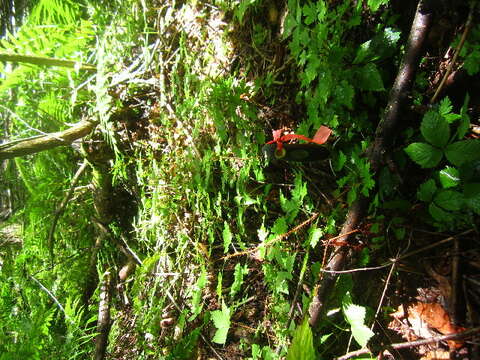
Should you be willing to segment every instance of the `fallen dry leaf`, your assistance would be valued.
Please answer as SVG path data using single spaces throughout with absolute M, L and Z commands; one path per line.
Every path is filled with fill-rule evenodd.
M 408 314 L 408 323 L 410 323 L 410 329 L 417 337 L 426 338 L 434 336 L 436 335 L 431 331 L 432 329 L 444 335 L 457 333 L 466 330 L 453 324 L 452 325 L 449 315 L 439 303 L 425 303 L 420 302 L 409 305 L 407 310 Z M 403 306 L 399 306 L 397 312 L 390 314 L 393 318 L 403 323 L 402 320 L 406 317 L 403 310 Z M 463 341 L 455 340 L 446 341 L 450 348 L 459 348 L 463 345 Z M 408 340 L 412 340 L 410 334 L 401 334 L 406 335 Z M 391 328 L 396 328 L 393 324 Z

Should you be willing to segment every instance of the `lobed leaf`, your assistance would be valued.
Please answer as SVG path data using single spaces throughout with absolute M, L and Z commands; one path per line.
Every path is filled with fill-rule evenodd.
M 441 184 L 443 188 L 448 188 L 457 186 L 460 182 L 459 170 L 453 167 L 448 166 L 439 172 L 439 179 Z
M 227 337 L 228 331 L 230 327 L 230 310 L 223 301 L 222 306 L 222 310 L 216 310 L 211 313 L 212 320 L 214 324 L 217 329 L 212 341 L 218 344 L 225 344 Z
M 480 159 L 480 140 L 476 139 L 474 140 L 470 140 L 458 141 L 448 145 L 445 150 L 445 154 L 447 158 L 452 164 L 456 166 L 460 166 L 466 162 Z
M 463 195 L 457 191 L 449 190 L 442 190 L 435 195 L 434 200 L 435 204 L 446 210 L 455 211 L 460 210 L 463 204 Z
M 420 129 L 423 136 L 429 143 L 437 147 L 442 148 L 446 146 L 449 140 L 450 136 L 450 130 L 449 126 L 447 122 L 438 112 L 434 111 L 428 111 L 424 116 L 421 125 Z
M 464 194 L 466 205 L 474 211 L 475 213 L 480 214 L 480 183 L 469 183 L 464 185 Z

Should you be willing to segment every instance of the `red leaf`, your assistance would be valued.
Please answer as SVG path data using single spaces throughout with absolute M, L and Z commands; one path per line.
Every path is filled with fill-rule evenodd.
M 275 142 L 280 139 L 281 136 L 283 132 L 283 129 L 279 129 L 277 130 L 272 130 L 273 136 L 273 142 Z
M 313 138 L 313 141 L 318 144 L 323 144 L 327 141 L 329 137 L 332 132 L 332 130 L 327 127 L 322 125 L 317 131 Z
M 332 130 L 325 126 L 321 126 L 317 131 L 313 139 L 311 139 L 302 135 L 293 134 L 289 134 L 282 136 L 283 129 L 276 130 L 272 130 L 273 140 L 266 143 L 268 144 L 277 143 L 277 150 L 281 151 L 284 142 L 286 142 L 295 139 L 303 140 L 311 143 L 315 143 L 320 145 L 325 143 L 328 139 L 332 131 Z

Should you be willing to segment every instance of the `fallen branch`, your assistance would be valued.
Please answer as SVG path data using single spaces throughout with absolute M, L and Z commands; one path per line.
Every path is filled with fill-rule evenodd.
M 94 129 L 97 123 L 92 121 L 81 121 L 70 128 L 63 131 L 48 134 L 22 140 L 15 140 L 10 143 L 2 144 L 0 150 L 0 161 L 3 160 L 32 154 L 60 146 L 65 146 L 69 145 L 74 141 L 87 135 Z
M 391 266 L 399 261 L 417 254 L 431 249 L 451 241 L 458 239 L 459 237 L 467 235 L 475 231 L 473 229 L 469 229 L 459 234 L 446 238 L 434 243 L 428 245 L 419 249 L 417 249 L 392 259 L 388 262 L 378 266 L 370 267 L 359 268 L 344 270 L 333 271 L 324 269 L 322 269 L 319 271 L 334 274 L 344 274 L 357 272 L 364 271 L 370 271 L 383 269 Z
M 314 213 L 311 217 L 302 223 L 285 233 L 277 236 L 273 239 L 267 242 L 261 244 L 254 248 L 239 252 L 227 255 L 215 261 L 227 260 L 234 257 L 242 256 L 247 255 L 258 252 L 260 249 L 265 248 L 271 246 L 275 243 L 282 240 L 292 234 L 296 232 L 313 222 L 319 215 L 319 213 Z
M 377 127 L 374 142 L 368 155 L 372 171 L 377 174 L 385 154 L 393 141 L 394 135 L 399 122 L 401 111 L 407 100 L 421 56 L 432 18 L 432 13 L 425 0 L 420 0 L 418 4 L 407 45 L 407 50 L 405 54 L 397 76 L 391 90 L 388 104 L 384 115 Z M 337 277 L 336 272 L 341 271 L 350 259 L 350 252 L 347 246 L 337 246 L 324 269 L 332 273 L 323 272 L 314 290 L 314 296 L 309 308 L 309 323 L 313 328 L 317 325 L 325 309 L 324 304 L 334 285 Z M 340 242 L 348 242 L 348 233 L 357 228 L 363 218 L 368 207 L 369 199 L 361 196 L 350 207 L 340 233 Z
M 97 332 L 98 334 L 95 339 L 95 360 L 103 360 L 105 356 L 108 343 L 108 338 L 111 326 L 110 308 L 111 298 L 111 275 L 109 271 L 105 272 L 100 291 L 100 297 L 98 317 L 97 326 Z
M 389 345 L 384 347 L 379 351 L 380 353 L 386 350 L 391 349 L 397 350 L 401 349 L 410 348 L 418 346 L 450 340 L 458 340 L 470 337 L 480 333 L 480 327 L 476 327 L 465 331 L 453 334 L 443 335 L 420 340 L 401 343 L 397 343 Z M 364 348 L 359 350 L 348 353 L 342 356 L 335 359 L 336 360 L 347 360 L 354 357 L 362 355 L 372 353 L 368 348 Z

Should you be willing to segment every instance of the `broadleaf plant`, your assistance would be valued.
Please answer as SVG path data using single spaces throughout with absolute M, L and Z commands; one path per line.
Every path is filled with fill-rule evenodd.
M 443 99 L 437 108 L 429 111 L 423 116 L 420 131 L 426 142 L 414 142 L 407 146 L 404 150 L 413 161 L 425 169 L 434 169 L 442 165 L 442 170 L 434 171 L 429 179 L 420 185 L 417 192 L 417 198 L 421 201 L 428 203 L 428 210 L 438 227 L 451 225 L 455 223 L 468 223 L 468 218 L 464 214 L 470 210 L 478 214 L 480 209 L 477 202 L 480 197 L 480 188 L 474 185 L 477 164 L 480 160 L 480 139 L 463 138 L 469 125 L 469 119 L 466 113 L 469 97 L 467 96 L 459 114 L 453 114 L 451 101 L 447 98 Z M 452 131 L 452 126 L 457 126 L 456 131 Z

